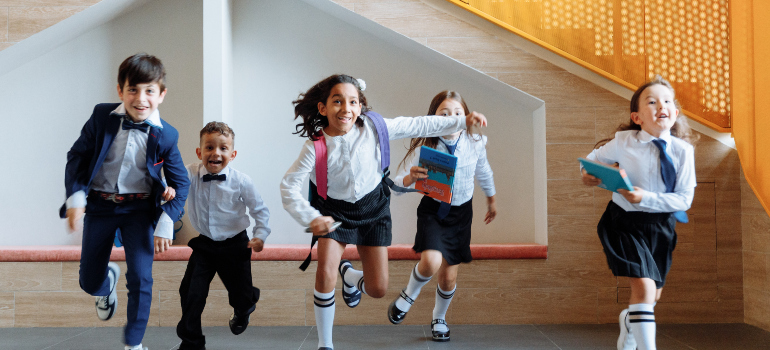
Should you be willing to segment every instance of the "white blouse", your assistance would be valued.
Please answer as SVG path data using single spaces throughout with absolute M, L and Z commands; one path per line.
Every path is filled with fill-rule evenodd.
M 364 127 L 355 126 L 345 135 L 332 137 L 324 133 L 327 149 L 327 195 L 332 198 L 354 203 L 373 191 L 382 180 L 381 158 L 378 138 L 375 127 L 369 118 L 362 116 Z M 316 184 L 315 167 L 315 149 L 312 141 L 306 140 L 298 158 L 288 170 L 282 180 L 280 187 L 284 209 L 299 223 L 304 226 L 309 226 L 311 221 L 323 215 L 312 207 L 305 197 L 307 190 L 302 188 L 305 179 L 309 176 L 312 182 Z M 426 116 L 424 117 L 400 117 L 392 119 L 384 118 L 390 140 L 420 137 L 430 137 L 451 134 L 466 128 L 466 117 L 462 116 L 449 117 L 439 116 Z
M 451 203 L 454 207 L 465 203 L 472 198 L 474 190 L 474 177 L 478 179 L 479 184 L 487 197 L 492 197 L 496 193 L 493 176 L 493 172 L 489 164 L 486 154 L 487 137 L 483 136 L 477 141 L 472 139 L 467 136 L 467 132 L 463 132 L 457 139 L 456 148 L 453 154 L 459 158 L 452 188 L 452 199 Z M 394 184 L 404 187 L 404 179 L 409 173 L 412 166 L 417 166 L 419 162 L 419 150 L 413 154 L 411 165 L 406 166 L 398 175 L 394 180 Z M 436 147 L 438 151 L 449 153 L 445 143 L 440 141 Z M 412 183 L 408 188 L 414 188 L 416 183 Z M 451 139 L 444 142 L 450 143 Z
M 645 190 L 642 201 L 635 204 L 630 203 L 620 193 L 613 193 L 611 200 L 626 211 L 667 212 L 685 211 L 689 209 L 693 199 L 696 182 L 693 146 L 685 141 L 665 133 L 659 138 L 667 142 L 666 152 L 671 158 L 677 174 L 675 192 L 666 193 L 666 187 L 662 179 L 660 168 L 660 151 L 651 141 L 656 138 L 644 131 L 628 130 L 615 133 L 615 138 L 598 149 L 593 150 L 586 158 L 608 164 L 618 163 L 620 168 L 624 169 L 632 185 L 639 187 Z

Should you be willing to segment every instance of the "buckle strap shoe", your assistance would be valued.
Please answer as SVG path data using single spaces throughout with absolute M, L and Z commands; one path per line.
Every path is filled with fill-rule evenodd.
M 435 319 L 431 322 L 432 340 L 434 341 L 441 342 L 445 342 L 450 340 L 450 330 L 446 327 L 446 331 L 438 331 L 434 328 L 436 324 L 442 324 L 445 326 L 447 326 L 445 320 L 441 319 Z
M 351 285 L 346 282 L 344 277 L 347 270 L 353 267 L 349 260 L 343 259 L 341 261 L 338 269 L 344 285 L 349 289 L 353 287 L 354 291 L 350 293 L 346 292 L 343 287 L 342 296 L 344 301 L 348 307 L 353 308 L 357 306 L 361 302 L 362 292 L 355 286 Z
M 411 305 L 414 303 L 414 300 L 407 295 L 406 294 L 405 290 L 402 290 L 399 296 L 389 305 L 388 310 L 388 317 L 389 321 L 393 324 L 400 324 L 406 316 L 407 311 L 403 311 L 399 309 L 396 305 L 398 298 L 401 298 Z

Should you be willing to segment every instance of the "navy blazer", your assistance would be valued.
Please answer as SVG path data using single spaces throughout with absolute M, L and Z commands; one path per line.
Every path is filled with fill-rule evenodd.
M 163 129 L 152 126 L 149 132 L 147 144 L 147 168 L 153 181 L 152 192 L 156 208 L 156 223 L 164 211 L 175 223 L 184 215 L 184 206 L 190 184 L 186 169 L 177 145 L 179 135 L 177 130 L 161 119 Z M 66 198 L 79 191 L 83 191 L 87 194 L 91 183 L 102 165 L 110 147 L 120 127 L 121 118 L 109 114 L 121 104 L 115 103 L 96 104 L 92 115 L 83 127 L 81 134 L 68 153 L 65 175 Z M 161 198 L 166 186 L 161 176 L 162 168 L 168 185 L 174 188 L 176 192 L 175 198 L 161 205 Z M 66 218 L 66 204 L 60 208 L 60 218 Z

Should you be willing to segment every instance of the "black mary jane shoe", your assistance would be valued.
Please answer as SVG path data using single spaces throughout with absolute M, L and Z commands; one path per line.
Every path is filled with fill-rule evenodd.
M 401 310 L 396 306 L 396 302 L 398 298 L 402 298 L 411 305 L 415 302 L 413 299 L 406 295 L 405 290 L 402 290 L 399 296 L 389 305 L 388 310 L 388 317 L 389 321 L 393 324 L 400 324 L 406 316 L 407 312 Z
M 444 319 L 435 319 L 431 322 L 432 340 L 434 341 L 441 342 L 445 342 L 450 340 L 450 332 L 447 326 L 447 332 L 437 331 L 433 328 L 437 324 L 442 324 L 447 325 Z

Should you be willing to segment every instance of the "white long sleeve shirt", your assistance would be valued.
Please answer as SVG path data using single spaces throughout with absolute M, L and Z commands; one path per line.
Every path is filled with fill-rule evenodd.
M 660 151 L 651 141 L 656 138 L 645 131 L 628 130 L 615 133 L 615 138 L 598 149 L 593 150 L 586 158 L 608 164 L 618 163 L 620 168 L 624 169 L 632 185 L 639 187 L 645 190 L 642 201 L 635 204 L 629 203 L 620 193 L 614 193 L 611 200 L 626 211 L 659 212 L 668 212 L 685 211 L 689 209 L 692 203 L 696 181 L 694 161 L 694 147 L 683 140 L 672 136 L 667 132 L 659 137 L 667 143 L 666 152 L 671 158 L 677 174 L 675 192 L 666 193 L 666 187 L 662 179 L 660 167 Z
M 195 230 L 215 241 L 223 241 L 236 235 L 250 226 L 250 221 L 246 211 L 256 221 L 253 230 L 253 237 L 261 239 L 263 243 L 271 232 L 268 224 L 269 216 L 269 211 L 249 176 L 228 166 L 219 173 L 227 176 L 224 181 L 212 180 L 204 183 L 203 178 L 208 172 L 202 163 L 194 163 L 186 166 L 190 181 L 190 190 L 187 201 L 191 224 Z
M 456 146 L 454 154 L 458 159 L 452 189 L 452 198 L 451 205 L 458 206 L 465 203 L 472 198 L 474 190 L 474 176 L 478 181 L 480 186 L 487 197 L 492 197 L 496 194 L 492 170 L 487 159 L 486 152 L 487 136 L 482 136 L 481 140 L 477 141 L 470 139 L 466 132 L 462 132 L 456 141 Z M 410 165 L 405 166 L 393 181 L 396 185 L 404 187 L 404 178 L 409 174 L 411 167 L 419 165 L 419 148 L 413 155 Z M 451 141 L 441 137 L 442 141 L 435 147 L 438 151 L 449 153 L 445 143 L 450 143 Z M 413 182 L 408 188 L 415 188 L 415 183 Z M 395 192 L 398 195 L 402 193 Z
M 332 137 L 324 133 L 327 149 L 327 195 L 332 198 L 354 203 L 375 189 L 382 180 L 381 157 L 377 133 L 374 125 L 368 117 L 360 116 L 364 122 L 364 127 L 354 126 L 346 135 Z M 288 170 L 282 180 L 280 187 L 284 209 L 299 223 L 304 226 L 309 226 L 310 222 L 316 218 L 322 216 L 320 212 L 313 208 L 305 197 L 307 190 L 301 187 L 309 175 L 311 182 L 316 183 L 315 168 L 315 149 L 312 141 L 306 140 L 298 158 Z M 466 128 L 465 117 L 424 116 L 426 117 L 400 117 L 392 119 L 384 118 L 390 140 L 419 137 L 430 137 L 451 134 Z

